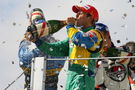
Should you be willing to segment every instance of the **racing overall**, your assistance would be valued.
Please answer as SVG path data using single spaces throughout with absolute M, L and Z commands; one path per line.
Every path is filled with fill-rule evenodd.
M 95 81 L 95 85 L 98 85 L 102 87 L 103 86 L 109 90 L 133 90 L 135 89 L 131 89 L 130 84 L 133 84 L 129 82 L 133 82 L 128 79 L 130 78 L 128 74 L 128 69 L 127 64 L 129 63 L 130 59 L 124 58 L 125 59 L 121 58 L 123 59 L 119 59 L 118 58 L 117 63 L 111 64 L 113 63 L 107 63 L 110 61 L 112 62 L 112 60 L 107 59 L 106 61 L 108 62 L 104 63 L 106 62 L 101 63 L 97 69 L 97 71 L 95 79 L 96 83 Z M 120 51 L 120 53 L 117 52 L 119 51 L 113 51 L 109 52 L 108 50 L 109 55 L 111 54 L 112 57 L 117 55 L 118 56 L 128 56 L 128 53 L 126 52 Z M 109 68 L 110 72 L 108 72 L 108 70 Z M 117 48 L 114 50 L 118 50 Z M 113 68 L 110 67 L 114 66 L 113 67 Z
M 28 85 L 30 85 L 31 67 L 32 58 L 40 57 L 44 57 L 45 56 L 49 58 L 58 58 L 56 57 L 52 57 L 42 53 L 35 45 L 35 44 L 25 39 L 21 41 L 19 48 L 18 56 L 19 56 L 20 67 L 23 69 L 25 76 L 25 84 L 24 88 L 27 90 L 29 90 L 30 86 Z M 46 68 L 47 69 L 46 72 L 46 78 L 45 87 L 46 89 L 44 90 L 57 90 L 58 75 L 60 71 L 64 65 L 64 62 L 66 61 L 60 60 L 56 60 L 52 61 L 47 61 Z M 49 39 L 49 41 L 50 43 L 52 39 L 53 42 L 52 38 L 48 37 Z M 45 41 L 47 41 L 46 39 Z
M 50 43 L 44 42 L 41 40 L 37 40 L 35 43 L 39 49 L 43 52 L 48 54 L 52 56 L 69 56 L 70 59 L 81 58 L 86 58 L 95 57 L 99 56 L 99 53 L 90 54 L 92 53 L 90 52 L 99 51 L 102 47 L 102 40 L 103 40 L 100 32 L 94 29 L 94 27 L 89 27 L 81 31 L 75 28 L 74 25 L 70 24 L 66 26 L 67 30 L 68 37 L 66 40 L 53 43 Z M 94 90 L 95 84 L 94 76 L 95 66 L 95 60 L 70 60 L 69 62 L 68 73 L 66 85 L 66 90 Z

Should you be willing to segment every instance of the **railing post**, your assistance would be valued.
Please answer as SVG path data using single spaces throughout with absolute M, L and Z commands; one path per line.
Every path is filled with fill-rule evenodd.
M 46 68 L 46 61 L 47 61 L 45 57 L 37 57 L 33 59 L 31 70 L 31 81 L 30 90 L 45 90 L 45 84 L 46 72 L 45 74 L 46 70 L 45 72 Z

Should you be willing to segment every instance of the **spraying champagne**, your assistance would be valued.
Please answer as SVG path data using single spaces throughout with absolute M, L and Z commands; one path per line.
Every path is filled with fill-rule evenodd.
M 66 20 L 50 20 L 46 21 L 42 10 L 38 8 L 36 8 L 31 11 L 30 22 L 30 24 L 32 25 L 28 26 L 27 30 L 27 34 L 25 34 L 26 39 L 31 40 L 29 41 L 34 41 L 38 38 L 39 38 L 49 35 L 47 34 L 52 34 L 58 31 L 66 25 Z

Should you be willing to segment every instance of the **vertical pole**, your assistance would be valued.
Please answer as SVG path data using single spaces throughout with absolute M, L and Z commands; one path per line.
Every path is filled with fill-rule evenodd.
M 44 57 L 37 57 L 33 59 L 31 70 L 31 88 L 30 86 L 31 90 L 45 90 L 45 84 L 46 72 L 45 74 L 46 70 L 46 58 Z

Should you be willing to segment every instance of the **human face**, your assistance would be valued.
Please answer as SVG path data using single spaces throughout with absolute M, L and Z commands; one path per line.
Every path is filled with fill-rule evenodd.
M 91 20 L 91 16 L 88 17 L 87 14 L 81 11 L 79 11 L 76 15 L 76 20 L 75 25 L 79 27 L 86 28 L 90 26 L 91 26 L 91 22 L 90 24 Z
M 128 65 L 130 69 L 135 70 L 135 62 L 134 58 L 131 58 L 130 61 L 129 65 Z
M 130 42 L 126 44 L 126 48 L 128 52 L 133 53 L 135 53 L 135 43 L 134 42 Z

